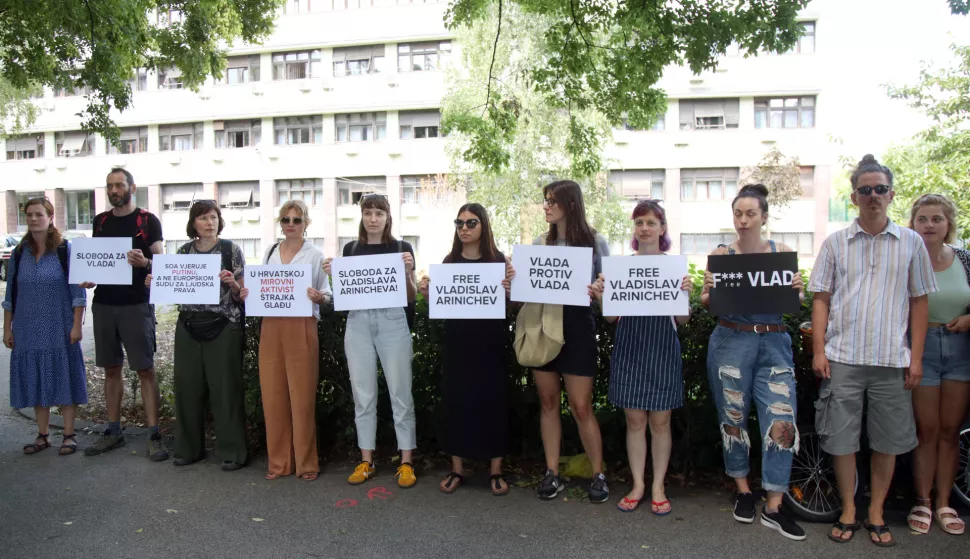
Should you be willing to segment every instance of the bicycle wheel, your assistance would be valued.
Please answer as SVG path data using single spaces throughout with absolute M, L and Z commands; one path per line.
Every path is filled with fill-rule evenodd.
M 956 478 L 954 482 L 953 494 L 957 501 L 962 503 L 965 507 L 970 507 L 970 421 L 963 428 L 960 435 L 959 454 L 959 464 Z
M 822 450 L 819 435 L 810 431 L 802 431 L 800 435 L 799 451 L 794 455 L 788 491 L 783 496 L 785 506 L 802 519 L 813 522 L 833 522 L 838 519 L 841 513 L 841 501 L 831 457 Z M 859 477 L 857 473 L 855 491 L 858 491 Z

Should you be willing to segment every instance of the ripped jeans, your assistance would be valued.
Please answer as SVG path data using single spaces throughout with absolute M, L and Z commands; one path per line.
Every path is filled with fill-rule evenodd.
M 762 459 L 762 485 L 767 491 L 786 492 L 788 488 L 793 455 L 798 449 L 799 442 L 796 421 L 796 391 L 790 336 L 786 333 L 761 333 L 737 331 L 718 325 L 710 338 L 707 359 L 709 385 L 717 406 L 723 444 L 723 456 L 727 475 L 736 478 L 746 477 L 750 471 L 749 459 L 750 441 L 747 428 L 750 407 L 753 399 L 756 408 L 763 444 Z M 771 427 L 779 423 L 785 427 L 784 432 L 776 438 L 771 437 Z M 727 427 L 738 427 L 739 436 L 728 433 Z

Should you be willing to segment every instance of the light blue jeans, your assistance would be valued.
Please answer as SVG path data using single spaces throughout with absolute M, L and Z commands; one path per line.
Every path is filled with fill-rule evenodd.
M 378 361 L 379 357 L 390 396 L 398 446 L 399 450 L 413 450 L 416 446 L 415 413 L 412 392 L 412 339 L 403 307 L 371 310 L 351 311 L 348 316 L 344 343 L 355 405 L 355 418 L 359 449 L 374 450 L 376 446 L 378 379 Z
M 796 393 L 790 336 L 786 333 L 761 333 L 738 331 L 718 325 L 710 338 L 708 353 L 708 376 L 710 388 L 717 406 L 723 444 L 723 456 L 727 475 L 734 478 L 746 477 L 750 471 L 749 458 L 750 442 L 747 427 L 751 403 L 755 404 L 763 443 L 762 460 L 762 486 L 769 491 L 784 492 L 788 490 L 793 454 L 797 452 L 799 443 L 797 431 L 791 448 L 782 448 L 770 436 L 771 426 L 780 421 L 789 423 L 796 428 Z M 740 438 L 729 434 L 725 427 L 736 427 L 740 429 Z

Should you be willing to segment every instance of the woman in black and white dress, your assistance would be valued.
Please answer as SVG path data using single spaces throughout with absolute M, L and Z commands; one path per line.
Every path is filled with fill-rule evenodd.
M 657 316 L 629 316 L 619 319 L 612 356 L 609 389 L 609 402 L 624 409 L 627 423 L 627 452 L 633 479 L 633 490 L 616 505 L 622 512 L 632 512 L 638 508 L 645 492 L 646 426 L 650 425 L 653 474 L 651 493 L 652 513 L 662 517 L 670 513 L 671 507 L 664 490 L 664 480 L 671 452 L 672 443 L 670 421 L 673 409 L 683 406 L 683 380 L 681 350 L 676 326 L 690 320 L 689 315 L 677 317 Z M 656 201 L 646 200 L 638 203 L 633 212 L 634 236 L 631 244 L 637 255 L 663 255 L 670 245 L 664 209 Z M 605 279 L 602 274 L 592 288 L 601 302 Z M 691 277 L 685 274 L 680 287 L 689 294 L 693 288 Z M 609 321 L 616 321 L 617 317 L 605 317 Z

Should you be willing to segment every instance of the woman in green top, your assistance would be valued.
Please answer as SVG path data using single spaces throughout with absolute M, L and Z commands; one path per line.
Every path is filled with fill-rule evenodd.
M 956 211 L 952 202 L 942 195 L 928 194 L 919 198 L 913 205 L 910 225 L 923 239 L 932 261 L 939 290 L 929 295 L 929 326 L 923 358 L 924 375 L 919 386 L 913 390 L 913 404 L 919 444 L 914 453 L 914 481 L 918 503 L 909 511 L 908 524 L 915 532 L 928 533 L 934 516 L 941 529 L 950 534 L 959 535 L 964 532 L 965 524 L 948 502 L 958 467 L 959 439 L 960 427 L 966 417 L 970 398 L 970 282 L 970 252 L 950 245 L 954 238 L 956 229 Z M 929 508 L 935 478 L 936 500 L 933 513 Z

